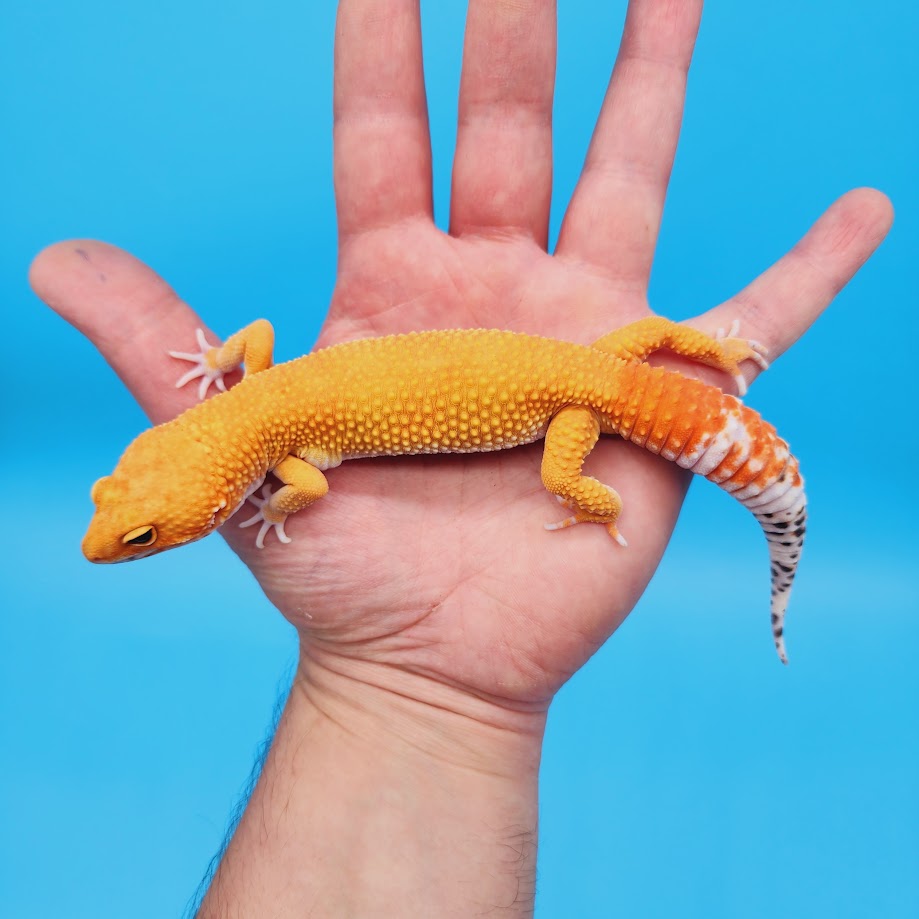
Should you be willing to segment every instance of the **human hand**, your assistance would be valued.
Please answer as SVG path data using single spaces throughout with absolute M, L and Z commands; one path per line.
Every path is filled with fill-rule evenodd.
M 556 690 L 621 622 L 645 587 L 667 542 L 687 482 L 677 468 L 622 442 L 599 444 L 591 464 L 623 495 L 628 550 L 615 545 L 602 527 L 579 526 L 556 534 L 541 529 L 559 511 L 539 482 L 540 446 L 471 457 L 406 457 L 347 463 L 330 473 L 331 494 L 287 524 L 294 543 L 255 550 L 252 533 L 230 522 L 224 534 L 301 636 L 301 667 L 255 790 L 198 915 L 326 914 L 467 916 L 498 905 L 509 915 L 530 915 L 535 867 L 536 791 L 540 742 L 546 707 Z M 586 163 L 552 256 L 546 252 L 551 173 L 551 109 L 556 18 L 550 0 L 510 3 L 471 0 L 467 31 L 449 236 L 437 231 L 431 219 L 431 168 L 422 76 L 417 0 L 342 0 L 337 31 L 335 173 L 340 225 L 340 275 L 320 344 L 416 328 L 501 326 L 585 342 L 648 313 L 647 283 L 681 116 L 686 73 L 702 8 L 699 1 L 631 0 L 620 53 Z M 165 351 L 188 348 L 200 321 L 161 278 L 123 251 L 96 242 L 66 242 L 36 258 L 31 281 L 41 297 L 96 344 L 155 422 L 165 421 L 194 402 L 193 390 L 172 387 L 183 370 Z M 861 189 L 838 200 L 791 252 L 737 295 L 695 321 L 709 331 L 741 319 L 743 334 L 767 344 L 774 359 L 797 339 L 876 247 L 891 223 L 890 204 L 878 193 Z
M 335 173 L 340 239 L 340 274 L 320 344 L 419 328 L 502 327 L 585 342 L 648 313 L 647 284 L 681 117 L 685 80 L 702 4 L 633 0 L 613 76 L 583 172 L 568 208 L 554 255 L 546 252 L 551 182 L 551 116 L 555 50 L 554 4 L 471 3 L 466 40 L 449 235 L 438 231 L 432 220 L 430 155 L 416 3 L 345 0 L 340 9 L 336 55 Z M 687 481 L 679 469 L 621 442 L 598 446 L 594 466 L 624 497 L 621 525 L 630 547 L 620 550 L 599 526 L 548 534 L 541 526 L 559 513 L 539 480 L 540 446 L 471 457 L 396 458 L 349 463 L 330 474 L 331 495 L 287 524 L 294 543 L 255 550 L 251 533 L 230 523 L 223 533 L 301 636 L 304 657 L 318 668 L 358 675 L 365 681 L 398 679 L 402 691 L 462 707 L 472 697 L 508 711 L 543 711 L 558 688 L 618 626 L 643 591 L 670 536 Z M 156 422 L 189 405 L 194 395 L 171 388 L 182 369 L 165 352 L 189 344 L 200 321 L 150 269 L 113 247 L 84 242 L 55 245 L 36 260 L 31 278 L 41 296 L 96 343 Z M 799 337 L 882 239 L 891 219 L 889 205 L 880 193 L 860 189 L 835 202 L 793 251 L 731 300 L 697 318 L 698 327 L 713 330 L 739 317 L 744 334 L 767 344 L 774 359 Z

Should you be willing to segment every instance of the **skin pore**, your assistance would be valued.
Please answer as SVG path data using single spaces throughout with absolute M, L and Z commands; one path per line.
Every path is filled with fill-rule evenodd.
M 331 494 L 287 525 L 293 543 L 255 550 L 251 532 L 228 525 L 224 536 L 300 636 L 300 663 L 260 778 L 200 909 L 200 916 L 468 916 L 499 908 L 524 917 L 533 911 L 537 822 L 537 774 L 547 710 L 555 693 L 622 622 L 644 590 L 666 546 L 685 491 L 686 475 L 669 463 L 613 440 L 595 450 L 595 473 L 622 493 L 628 550 L 620 550 L 599 527 L 548 533 L 541 526 L 558 512 L 539 484 L 540 445 L 476 457 L 409 457 L 352 462 L 330 473 Z M 423 328 L 502 327 L 588 343 L 611 329 L 648 314 L 647 286 L 682 114 L 687 72 L 701 13 L 699 0 L 632 0 L 611 82 L 553 254 L 546 252 L 552 171 L 551 126 L 556 34 L 555 4 L 549 0 L 470 0 L 465 41 L 449 235 L 435 228 L 432 212 L 431 165 L 417 0 L 341 0 L 336 31 L 334 161 L 340 252 L 338 280 L 319 344 Z M 30 279 L 39 296 L 95 343 L 154 421 L 168 420 L 194 401 L 194 391 L 174 389 L 178 367 L 165 351 L 192 342 L 201 321 L 155 272 L 118 248 L 94 241 L 70 241 L 46 249 L 35 261 Z M 879 192 L 860 188 L 835 201 L 790 252 L 736 295 L 692 321 L 710 333 L 739 318 L 743 335 L 765 343 L 773 361 L 800 337 L 883 239 L 893 218 L 888 200 Z

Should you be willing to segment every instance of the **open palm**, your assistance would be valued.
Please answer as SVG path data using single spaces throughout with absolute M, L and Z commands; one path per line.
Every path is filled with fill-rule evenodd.
M 581 177 L 567 210 L 554 255 L 546 252 L 551 188 L 551 120 L 555 51 L 554 3 L 502 4 L 471 2 L 467 28 L 449 235 L 436 230 L 432 220 L 431 172 L 417 2 L 342 0 L 337 31 L 335 101 L 335 173 L 339 218 L 341 272 L 319 344 L 422 328 L 499 327 L 586 342 L 648 313 L 647 284 L 682 112 L 685 82 L 702 3 L 632 0 L 616 66 Z M 541 525 L 564 515 L 540 485 L 540 446 L 471 457 L 404 457 L 348 463 L 330 474 L 330 496 L 289 522 L 293 544 L 254 549 L 252 532 L 228 523 L 223 533 L 274 602 L 301 633 L 305 657 L 334 663 L 377 662 L 513 706 L 543 705 L 621 622 L 646 586 L 670 536 L 686 484 L 680 469 L 621 442 L 599 446 L 590 464 L 625 500 L 621 526 L 630 548 L 617 547 L 601 527 L 584 526 L 549 534 Z M 100 243 L 69 242 L 45 250 L 33 266 L 32 282 L 42 298 L 94 340 L 154 420 L 163 421 L 189 405 L 194 393 L 172 389 L 181 370 L 165 351 L 190 345 L 199 320 L 154 273 L 125 253 Z M 737 296 L 698 318 L 698 327 L 713 331 L 738 317 L 744 335 L 764 342 L 773 360 L 798 338 L 880 242 L 891 221 L 889 203 L 877 192 L 859 189 L 836 202 L 792 251 Z

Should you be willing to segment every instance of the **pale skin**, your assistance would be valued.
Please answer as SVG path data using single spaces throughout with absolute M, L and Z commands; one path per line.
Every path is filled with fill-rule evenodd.
M 601 527 L 582 525 L 557 533 L 542 528 L 560 512 L 539 484 L 540 445 L 473 457 L 411 457 L 353 462 L 329 472 L 330 495 L 287 522 L 292 543 L 255 550 L 251 531 L 227 525 L 223 534 L 300 636 L 300 663 L 264 770 L 199 915 L 467 916 L 500 906 L 511 916 L 532 914 L 537 824 L 537 773 L 547 709 L 555 693 L 625 619 L 650 580 L 671 533 L 688 480 L 674 465 L 613 440 L 597 446 L 589 469 L 621 493 L 627 550 L 616 545 Z M 339 276 L 319 344 L 422 328 L 501 327 L 589 343 L 615 327 L 649 314 L 648 279 L 682 113 L 686 76 L 701 12 L 700 1 L 632 0 L 608 93 L 554 253 L 546 252 L 551 180 L 551 119 L 555 50 L 555 6 L 548 0 L 470 0 L 465 45 L 449 236 L 433 226 L 430 153 L 416 0 L 341 0 L 336 36 L 334 168 L 340 239 Z M 172 384 L 185 368 L 165 352 L 190 346 L 201 321 L 153 271 L 122 250 L 98 242 L 70 241 L 47 248 L 35 261 L 30 279 L 41 298 L 94 342 L 155 422 L 166 420 L 194 401 L 194 387 L 177 391 Z M 733 297 L 692 322 L 710 333 L 740 318 L 742 334 L 766 344 L 773 362 L 800 337 L 883 239 L 893 218 L 890 204 L 880 192 L 859 188 L 834 202 L 790 252 Z M 708 371 L 705 378 L 731 389 L 731 379 Z M 743 367 L 750 381 L 758 369 L 750 360 Z

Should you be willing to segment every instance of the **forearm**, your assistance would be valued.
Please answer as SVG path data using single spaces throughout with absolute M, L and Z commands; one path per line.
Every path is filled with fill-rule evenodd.
M 338 916 L 463 917 L 499 907 L 508 915 L 532 914 L 536 853 L 538 759 L 544 718 L 541 712 L 513 712 L 393 667 L 304 656 L 259 781 L 203 903 L 199 916 Z

